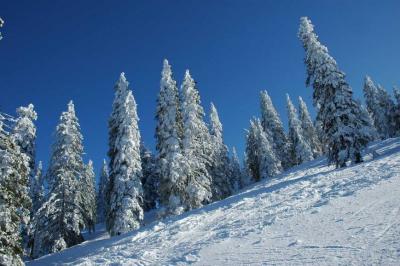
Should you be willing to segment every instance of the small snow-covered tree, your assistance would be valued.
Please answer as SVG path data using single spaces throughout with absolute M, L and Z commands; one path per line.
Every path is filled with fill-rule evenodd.
M 261 179 L 259 168 L 260 170 L 260 168 L 258 148 L 258 143 L 257 128 L 256 124 L 258 119 L 254 118 L 250 120 L 250 126 L 247 132 L 246 137 L 245 164 L 249 175 L 253 180 L 257 181 Z
M 280 160 L 283 168 L 286 169 L 293 165 L 293 163 L 290 159 L 289 153 L 290 145 L 286 135 L 284 131 L 283 125 L 279 116 L 274 106 L 270 97 L 266 91 L 261 91 L 260 95 L 261 101 L 260 103 L 261 107 L 261 123 L 270 143 L 271 143 L 275 154 L 278 160 Z
M 107 204 L 106 199 L 106 190 L 108 185 L 109 179 L 108 169 L 106 160 L 104 158 L 102 167 L 100 173 L 98 188 L 97 193 L 97 223 L 101 223 L 105 222 Z
M 228 151 L 227 146 L 224 144 L 222 135 L 223 133 L 222 125 L 219 118 L 218 112 L 213 103 L 211 103 L 210 114 L 210 123 L 211 145 L 212 152 L 211 157 L 212 158 L 211 162 L 212 188 L 213 200 L 220 200 L 227 197 L 231 195 L 234 186 L 234 182 L 231 178 L 231 174 L 229 162 Z
M 144 198 L 143 205 L 144 211 L 148 211 L 154 209 L 158 207 L 159 197 L 158 189 L 159 185 L 159 176 L 156 167 L 156 160 L 154 156 L 149 149 L 146 148 L 142 142 L 141 149 L 141 157 L 143 177 L 142 178 L 142 182 L 144 194 Z
M 19 107 L 17 110 L 18 117 L 15 123 L 12 134 L 15 141 L 20 147 L 22 152 L 28 156 L 29 160 L 30 174 L 30 178 L 32 178 L 34 174 L 35 168 L 35 149 L 36 131 L 36 127 L 33 122 L 37 120 L 37 114 L 34 109 L 34 104 L 30 104 L 26 107 Z
M 312 150 L 314 158 L 322 154 L 322 149 L 320 141 L 318 137 L 317 131 L 313 123 L 306 104 L 302 98 L 303 97 L 299 97 L 299 117 L 301 125 L 301 127 L 303 131 L 303 136 L 305 140 L 310 146 Z
M 298 36 L 302 43 L 305 50 L 305 63 L 307 70 L 306 86 L 312 84 L 314 89 L 313 93 L 314 105 L 318 108 L 317 119 L 321 124 L 324 134 L 324 144 L 327 148 L 327 154 L 329 161 L 335 163 L 337 167 L 345 167 L 347 161 L 352 160 L 355 164 L 362 161 L 361 151 L 373 137 L 371 133 L 371 126 L 361 115 L 360 105 L 352 99 L 352 90 L 345 80 L 345 74 L 339 69 L 335 60 L 330 56 L 326 47 L 320 43 L 317 36 L 314 32 L 314 27 L 311 22 L 307 17 L 301 17 L 300 26 Z
M 394 132 L 395 136 L 399 136 L 400 134 L 400 90 L 396 87 L 393 88 L 393 93 L 396 100 L 396 104 L 394 104 L 393 110 L 393 114 Z
M 160 177 L 160 183 L 159 187 L 160 201 L 163 206 L 161 215 L 181 214 L 185 209 L 184 202 L 187 180 L 186 170 L 187 172 L 186 160 L 182 154 L 181 143 L 181 135 L 182 127 L 180 118 L 180 106 L 178 90 L 174 79 L 173 79 L 171 67 L 166 59 L 164 61 L 160 84 L 160 90 L 157 101 L 156 120 L 157 120 L 156 133 L 156 148 L 158 152 L 156 164 Z
M 0 28 L 3 27 L 4 23 L 4 21 L 1 17 L 0 19 Z M 0 40 L 3 38 L 1 34 L 1 31 L 0 34 Z
M 393 125 L 392 120 L 392 113 L 394 106 L 394 104 L 389 95 L 384 88 L 380 86 L 381 85 L 376 86 L 370 77 L 366 75 L 364 82 L 364 89 L 363 87 L 365 101 L 366 103 L 367 109 L 371 115 L 372 118 L 377 131 L 382 139 L 388 138 L 394 134 L 394 129 L 395 125 Z
M 245 186 L 245 184 L 242 184 L 242 171 L 240 165 L 239 159 L 235 147 L 232 147 L 232 153 L 230 161 L 231 180 L 233 184 L 233 191 L 235 192 L 237 191 Z
M 143 218 L 143 211 L 142 207 L 143 195 L 143 191 L 141 182 L 142 174 L 140 151 L 140 134 L 138 126 L 137 106 L 134 97 L 128 87 L 129 84 L 124 75 L 122 72 L 115 86 L 115 96 L 113 104 L 113 110 L 109 122 L 109 145 L 110 169 L 107 193 L 107 199 L 109 203 L 106 220 L 107 229 L 111 236 L 117 235 L 140 228 Z
M 277 157 L 275 155 L 274 151 L 259 119 L 254 119 L 250 121 L 251 125 L 247 135 L 246 152 L 246 164 L 249 170 L 249 172 L 253 180 L 257 182 L 262 179 L 270 177 L 280 173 L 282 169 L 281 164 Z
M 396 125 L 394 119 L 394 114 L 395 104 L 388 92 L 380 85 L 378 83 L 377 87 L 378 95 L 378 100 L 379 106 L 380 106 L 383 113 L 384 120 L 387 124 L 387 129 L 386 135 L 387 137 L 391 137 L 395 136 L 395 131 Z
M 204 111 L 201 105 L 200 96 L 195 83 L 187 69 L 186 71 L 182 86 L 182 106 L 183 128 L 183 139 L 182 141 L 183 153 L 187 160 L 187 181 L 185 200 L 186 208 L 190 210 L 200 207 L 211 200 L 212 192 L 211 190 L 212 182 L 211 176 L 208 170 L 211 163 L 210 153 L 211 149 L 210 144 L 210 137 L 207 126 L 204 121 Z
M 80 205 L 85 214 L 84 217 L 85 227 L 88 229 L 89 233 L 95 231 L 96 215 L 96 199 L 95 180 L 95 176 L 93 166 L 93 161 L 89 160 L 88 164 L 83 166 L 83 169 L 81 178 L 79 181 Z
M 20 231 L 22 227 L 28 223 L 29 219 L 29 210 L 31 206 L 31 202 L 28 189 L 29 183 L 29 170 L 28 157 L 20 149 L 8 132 L 3 129 L 3 116 L 0 114 L 0 244 L 0 265 L 24 265 L 22 259 L 23 249 Z
M 291 148 L 290 154 L 292 161 L 298 164 L 309 161 L 313 159 L 313 154 L 310 143 L 308 143 L 304 137 L 303 129 L 297 115 L 297 111 L 294 106 L 288 94 L 286 95 L 287 99 L 288 120 L 289 126 L 288 124 L 289 132 L 288 137 L 291 143 Z
M 73 101 L 68 103 L 68 110 L 62 113 L 60 120 L 55 133 L 55 141 L 53 145 L 49 166 L 46 177 L 49 185 L 49 195 L 46 201 L 35 215 L 32 224 L 32 234 L 34 240 L 32 244 L 32 257 L 36 258 L 49 253 L 54 253 L 77 244 L 83 241 L 81 230 L 85 223 L 85 213 L 81 207 L 80 202 L 80 180 L 83 178 L 84 172 L 82 157 L 83 152 L 82 135 L 80 131 L 80 125 L 76 116 Z
M 30 196 L 32 200 L 31 218 L 33 217 L 35 213 L 36 213 L 43 203 L 45 198 L 44 182 L 44 178 L 42 170 L 42 163 L 40 160 L 36 169 L 35 174 L 31 180 L 30 185 Z

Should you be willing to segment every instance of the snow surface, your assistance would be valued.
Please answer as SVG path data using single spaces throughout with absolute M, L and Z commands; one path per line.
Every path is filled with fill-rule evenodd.
M 84 265 L 251 265 L 279 264 L 292 265 L 306 264 L 329 265 L 400 265 L 400 138 L 375 143 L 370 146 L 364 157 L 367 162 L 337 170 L 331 166 L 327 166 L 325 158 L 318 159 L 289 170 L 273 179 L 262 181 L 224 200 L 172 218 L 152 222 L 137 231 L 111 238 L 102 230 L 86 242 L 56 254 L 49 255 L 26 264 L 31 265 L 77 264 Z

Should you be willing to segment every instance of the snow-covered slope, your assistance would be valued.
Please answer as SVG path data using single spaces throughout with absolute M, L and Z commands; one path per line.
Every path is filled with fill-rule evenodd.
M 400 139 L 392 139 L 373 144 L 365 155 L 365 163 L 337 170 L 327 165 L 324 159 L 316 160 L 293 169 L 271 180 L 263 181 L 235 195 L 224 200 L 174 218 L 154 222 L 134 232 L 110 239 L 105 234 L 57 254 L 50 255 L 29 263 L 28 265 L 74 264 L 91 265 L 181 265 L 193 263 L 197 265 L 235 265 L 288 264 L 293 265 L 309 263 L 320 265 L 347 265 L 351 264 L 376 265 L 400 265 Z

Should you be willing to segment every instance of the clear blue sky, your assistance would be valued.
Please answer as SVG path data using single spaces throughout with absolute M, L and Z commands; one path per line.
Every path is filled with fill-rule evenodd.
M 2 30 L 4 38 L 0 43 L 0 107 L 2 111 L 15 115 L 15 107 L 34 103 L 39 116 L 38 122 L 37 158 L 47 164 L 54 131 L 61 113 L 70 99 L 74 100 L 84 137 L 85 159 L 93 158 L 97 173 L 102 160 L 107 152 L 107 123 L 113 99 L 113 86 L 122 70 L 126 73 L 138 105 L 141 135 L 146 144 L 154 150 L 155 109 L 163 58 L 168 58 L 173 68 L 176 80 L 181 83 L 185 69 L 189 68 L 198 85 L 206 112 L 212 100 L 217 107 L 224 127 L 225 142 L 230 146 L 236 145 L 241 154 L 244 149 L 244 131 L 251 116 L 259 116 L 259 91 L 267 88 L 286 125 L 285 92 L 289 93 L 294 100 L 301 94 L 311 106 L 311 88 L 305 88 L 305 68 L 303 64 L 304 52 L 296 36 L 300 16 L 310 16 L 321 40 L 328 48 L 344 72 L 357 97 L 361 97 L 362 78 L 367 74 L 390 90 L 393 85 L 400 85 L 399 63 L 400 59 L 400 1 L 281 1 L 254 0 L 162 1 L 10 1 L 0 0 L 0 15 L 5 21 L 5 26 Z

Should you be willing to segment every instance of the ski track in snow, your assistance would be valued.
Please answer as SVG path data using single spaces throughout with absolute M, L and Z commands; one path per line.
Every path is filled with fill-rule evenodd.
M 272 179 L 260 182 L 226 199 L 176 217 L 153 222 L 137 231 L 109 239 L 103 228 L 86 242 L 56 254 L 49 255 L 26 264 L 29 265 L 219 265 L 302 265 L 306 264 L 333 265 L 400 265 L 400 138 L 372 143 L 364 156 L 366 162 L 338 170 L 331 166 L 327 166 L 324 157 L 294 168 Z

